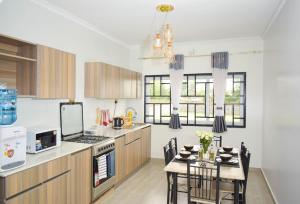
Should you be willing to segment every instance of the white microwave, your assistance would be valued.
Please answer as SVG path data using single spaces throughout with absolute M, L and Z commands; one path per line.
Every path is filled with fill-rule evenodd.
M 33 128 L 28 128 L 27 135 L 27 144 L 26 149 L 27 153 L 37 153 L 52 149 L 56 147 L 60 146 L 61 142 L 60 129 L 58 128 L 47 128 L 39 127 L 35 127 Z

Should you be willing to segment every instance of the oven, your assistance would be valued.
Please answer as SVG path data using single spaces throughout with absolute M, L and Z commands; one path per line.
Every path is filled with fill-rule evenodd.
M 92 165 L 93 163 L 92 174 L 92 198 L 93 202 L 95 200 L 108 190 L 114 186 L 115 180 L 115 147 L 114 140 L 109 140 L 101 144 L 93 146 Z

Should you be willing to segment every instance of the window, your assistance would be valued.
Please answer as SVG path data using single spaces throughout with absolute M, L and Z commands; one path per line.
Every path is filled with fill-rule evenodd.
M 213 81 L 212 74 L 186 74 L 184 76 L 179 111 L 180 117 L 182 125 L 195 126 L 212 126 L 214 118 L 214 108 Z M 171 111 L 171 96 L 169 75 L 145 75 L 145 82 L 144 121 L 148 123 L 159 124 L 168 124 L 170 119 Z M 225 119 L 228 127 L 240 127 L 242 128 L 246 126 L 246 72 L 236 72 L 234 73 L 228 73 L 225 100 Z

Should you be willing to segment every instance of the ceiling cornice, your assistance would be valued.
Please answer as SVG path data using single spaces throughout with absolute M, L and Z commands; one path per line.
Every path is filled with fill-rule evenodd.
M 273 24 L 278 17 L 281 12 L 287 1 L 285 0 L 281 0 L 283 1 L 280 1 L 277 7 L 265 29 L 262 35 L 262 38 L 264 38 L 267 34 L 271 28 Z
M 32 2 L 36 4 L 49 10 L 50 11 L 55 13 L 82 26 L 98 34 L 107 39 L 124 47 L 129 48 L 129 45 L 122 41 L 109 35 L 106 33 L 100 30 L 95 26 L 73 14 L 45 0 L 29 0 Z

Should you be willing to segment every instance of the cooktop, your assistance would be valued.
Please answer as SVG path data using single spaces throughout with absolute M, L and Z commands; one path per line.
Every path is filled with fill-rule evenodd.
M 93 136 L 87 135 L 84 135 L 74 138 L 66 140 L 66 141 L 71 142 L 83 143 L 92 144 L 99 143 L 104 141 L 110 139 L 109 137 L 101 136 Z

